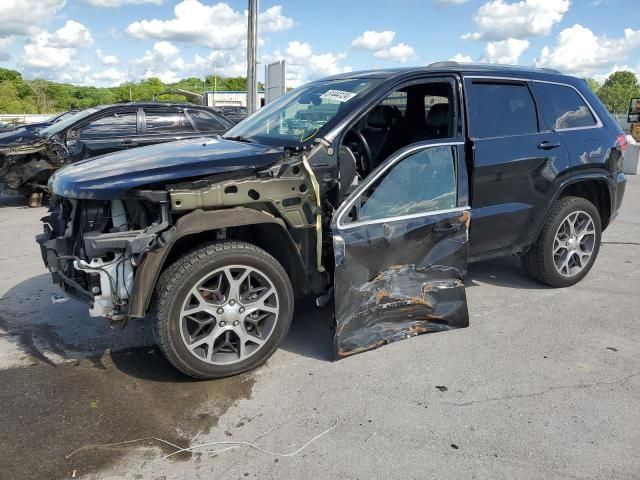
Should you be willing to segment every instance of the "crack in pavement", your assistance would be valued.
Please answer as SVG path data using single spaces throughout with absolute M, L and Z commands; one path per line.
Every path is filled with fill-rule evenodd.
M 508 396 L 490 398 L 481 400 L 474 400 L 462 403 L 446 403 L 446 405 L 463 407 L 475 404 L 494 402 L 497 401 L 531 397 L 542 396 L 553 391 L 569 389 L 582 389 L 605 385 L 611 385 L 626 382 L 632 378 L 640 375 L 640 372 L 637 372 L 613 381 L 604 382 L 597 382 L 589 384 L 566 385 L 550 387 L 544 391 L 526 394 L 506 395 Z
M 631 245 L 640 246 L 640 242 L 628 242 L 610 241 L 612 242 L 606 241 L 608 242 L 601 242 L 601 245 Z

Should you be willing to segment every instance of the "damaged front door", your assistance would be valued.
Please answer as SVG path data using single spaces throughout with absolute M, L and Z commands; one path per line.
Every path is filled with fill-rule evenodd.
M 369 176 L 363 184 L 345 201 L 335 214 L 332 224 L 335 259 L 335 283 L 334 287 L 336 326 L 334 345 L 336 358 L 344 357 L 412 336 L 468 326 L 468 314 L 463 281 L 467 265 L 470 212 L 468 201 L 468 183 L 463 143 L 425 143 L 408 147 L 395 154 Z

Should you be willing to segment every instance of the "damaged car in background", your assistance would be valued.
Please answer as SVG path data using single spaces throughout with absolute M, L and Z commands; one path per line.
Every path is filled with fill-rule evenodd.
M 73 162 L 134 147 L 148 145 L 208 134 L 221 134 L 227 131 L 233 124 L 215 111 L 206 107 L 178 104 L 150 103 L 125 103 L 89 108 L 71 115 L 67 115 L 48 125 L 37 128 L 24 127 L 0 134 L 0 191 L 8 194 L 27 195 L 40 191 L 46 191 L 47 180 L 56 169 Z
M 573 285 L 587 275 L 598 253 L 601 233 L 616 216 L 626 187 L 620 158 L 626 145 L 621 131 L 583 81 L 546 70 L 467 65 L 447 62 L 420 68 L 349 73 L 314 82 L 291 91 L 219 137 L 201 137 L 122 152 L 68 166 L 52 175 L 49 186 L 53 196 L 39 241 L 45 265 L 67 295 L 88 303 L 90 316 L 104 317 L 117 325 L 152 314 L 158 346 L 174 366 L 195 378 L 218 378 L 243 372 L 264 363 L 284 339 L 292 318 L 295 297 L 310 295 L 320 307 L 333 300 L 335 311 L 334 353 L 337 359 L 420 334 L 463 328 L 469 324 L 464 282 L 468 262 L 500 255 L 519 255 L 527 272 L 554 288 Z

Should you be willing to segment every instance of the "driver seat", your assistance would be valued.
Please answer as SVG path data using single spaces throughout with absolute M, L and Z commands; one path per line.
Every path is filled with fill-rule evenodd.
M 367 115 L 366 120 L 367 126 L 360 131 L 368 142 L 372 155 L 372 162 L 371 169 L 375 168 L 383 159 L 379 158 L 383 146 L 387 140 L 390 132 L 393 125 L 394 113 L 393 107 L 388 105 L 378 105 Z

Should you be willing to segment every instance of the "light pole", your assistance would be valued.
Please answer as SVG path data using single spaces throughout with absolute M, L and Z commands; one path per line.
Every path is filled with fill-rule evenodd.
M 247 65 L 247 114 L 249 115 L 256 111 L 257 104 L 257 68 L 258 28 L 258 8 L 259 10 L 258 0 L 249 0 L 248 17 Z

